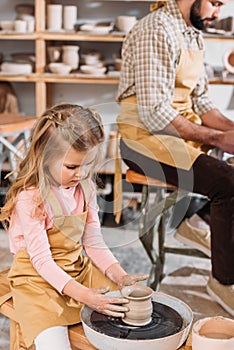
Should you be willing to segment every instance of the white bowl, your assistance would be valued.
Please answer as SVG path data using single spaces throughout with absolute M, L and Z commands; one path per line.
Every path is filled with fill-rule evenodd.
M 105 74 L 106 70 L 106 67 L 101 67 L 90 65 L 81 65 L 80 68 L 81 72 L 85 73 L 86 74 L 97 75 L 101 75 Z
M 83 61 L 85 65 L 97 65 L 102 62 L 101 61 L 100 58 L 101 58 L 101 54 L 98 52 L 92 52 L 94 53 L 83 54 L 81 55 L 82 61 Z
M 14 30 L 14 21 L 4 20 L 3 19 L 0 23 L 2 30 Z
M 234 320 L 220 316 L 215 317 L 210 317 L 198 320 L 193 326 L 192 335 L 192 349 L 195 350 L 234 350 Z
M 3 72 L 13 74 L 23 74 L 27 75 L 32 73 L 32 65 L 29 63 L 23 63 L 7 62 L 3 62 L 1 66 L 2 73 Z
M 80 26 L 80 30 L 83 31 L 87 32 L 91 32 L 95 34 L 104 35 L 108 34 L 112 29 L 113 31 L 113 26 L 112 24 L 108 25 L 100 25 L 93 23 L 87 23 L 85 24 Z
M 49 70 L 53 73 L 61 75 L 66 75 L 70 73 L 72 69 L 72 67 L 63 63 L 57 62 L 53 62 L 49 64 Z

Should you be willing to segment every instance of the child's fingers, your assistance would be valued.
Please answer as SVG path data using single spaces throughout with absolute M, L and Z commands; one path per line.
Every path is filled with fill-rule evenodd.
M 93 293 L 99 294 L 103 294 L 107 293 L 110 289 L 110 288 L 111 287 L 107 286 L 103 288 L 93 288 L 91 289 L 95 292 Z

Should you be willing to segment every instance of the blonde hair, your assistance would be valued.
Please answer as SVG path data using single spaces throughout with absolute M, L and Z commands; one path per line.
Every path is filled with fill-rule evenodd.
M 18 174 L 7 193 L 4 207 L 1 208 L 0 219 L 2 221 L 10 222 L 10 217 L 15 206 L 17 197 L 20 192 L 32 188 L 39 189 L 40 197 L 36 199 L 38 206 L 41 205 L 53 181 L 48 170 L 49 165 L 64 154 L 64 146 L 68 145 L 80 152 L 88 151 L 94 147 L 100 145 L 104 140 L 104 132 L 100 117 L 98 113 L 90 109 L 78 105 L 70 104 L 61 104 L 48 109 L 38 120 L 33 130 L 29 149 L 25 158 L 20 164 Z M 97 151 L 97 156 L 101 153 Z

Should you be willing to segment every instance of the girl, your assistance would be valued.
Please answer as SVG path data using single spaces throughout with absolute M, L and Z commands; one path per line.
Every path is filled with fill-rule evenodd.
M 39 119 L 32 134 L 31 144 L 26 157 L 22 162 L 17 176 L 7 194 L 5 206 L 1 210 L 0 220 L 8 221 L 10 246 L 14 259 L 8 276 L 10 281 L 14 305 L 27 348 L 34 342 L 37 350 L 47 350 L 53 348 L 57 350 L 71 350 L 66 326 L 80 322 L 80 311 L 82 303 L 99 312 L 116 317 L 123 317 L 128 308 L 124 304 L 128 301 L 123 298 L 114 298 L 104 294 L 109 290 L 120 289 L 125 285 L 130 285 L 147 278 L 147 275 L 128 275 L 121 267 L 103 241 L 101 234 L 96 201 L 95 186 L 91 181 L 90 176 L 100 153 L 100 146 L 104 139 L 103 129 L 99 115 L 93 111 L 77 105 L 63 104 L 46 111 Z M 86 256 L 81 253 L 84 248 Z

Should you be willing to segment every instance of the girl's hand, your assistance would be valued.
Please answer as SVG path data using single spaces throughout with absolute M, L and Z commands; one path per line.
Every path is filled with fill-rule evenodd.
M 148 279 L 149 275 L 145 274 L 128 274 L 121 277 L 118 282 L 118 286 L 120 290 L 125 286 L 129 286 L 141 281 Z
M 109 286 L 105 288 L 92 288 L 88 289 L 82 299 L 82 302 L 88 306 L 92 309 L 100 313 L 105 314 L 109 316 L 115 317 L 119 317 L 123 318 L 128 310 L 128 307 L 120 304 L 124 304 L 128 303 L 128 300 L 123 298 L 118 298 L 105 295 L 109 290 Z

